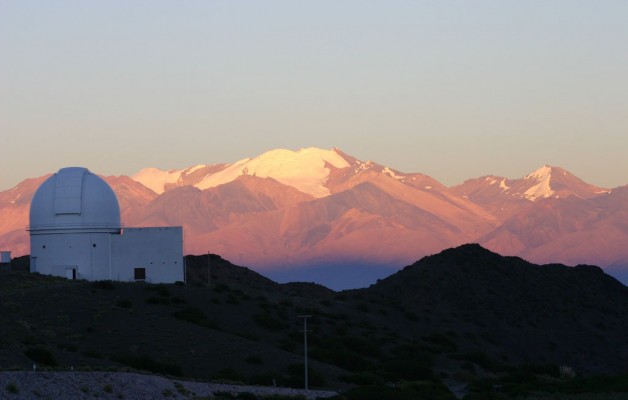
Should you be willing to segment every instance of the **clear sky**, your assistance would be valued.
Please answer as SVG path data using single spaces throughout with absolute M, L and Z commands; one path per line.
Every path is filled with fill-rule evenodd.
M 359 159 L 375 161 L 402 171 L 426 173 L 448 186 L 489 173 L 517 179 L 544 164 L 564 167 L 590 183 L 610 187 L 628 184 L 628 0 L 429 1 L 305 0 L 266 1 L 60 0 L 0 0 L 0 191 L 9 188 L 25 178 L 39 176 L 68 165 L 80 165 L 104 175 L 132 174 L 144 167 L 177 169 L 203 163 L 232 162 L 276 148 L 337 147 Z

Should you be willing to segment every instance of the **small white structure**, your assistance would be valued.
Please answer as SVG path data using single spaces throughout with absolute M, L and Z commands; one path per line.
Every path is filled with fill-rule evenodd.
M 0 251 L 0 270 L 10 270 L 11 260 L 11 252 L 9 251 Z
M 104 180 L 84 168 L 71 167 L 61 169 L 41 184 L 31 201 L 30 216 L 31 272 L 66 277 L 70 279 L 130 281 L 139 280 L 155 283 L 171 283 L 184 280 L 183 249 L 183 236 L 182 227 L 134 228 L 121 228 L 120 209 L 116 195 Z

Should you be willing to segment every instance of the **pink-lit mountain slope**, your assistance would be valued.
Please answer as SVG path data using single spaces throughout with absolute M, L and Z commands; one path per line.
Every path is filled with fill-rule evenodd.
M 440 184 L 440 191 L 419 190 L 375 170 L 362 171 L 342 180 L 344 191 L 330 185 L 332 194 L 317 198 L 272 179 L 240 174 L 234 181 L 203 190 L 190 186 L 169 190 L 132 218 L 128 223 L 141 225 L 182 224 L 186 227 L 186 252 L 201 253 L 211 250 L 237 262 L 267 268 L 346 259 L 384 263 L 396 261 L 407 262 L 417 254 L 425 254 L 470 240 L 495 228 L 490 215 L 472 203 L 449 194 L 447 189 Z
M 459 186 L 452 187 L 452 191 L 459 196 L 466 198 L 488 210 L 502 221 L 519 212 L 529 208 L 537 201 L 547 198 L 566 198 L 572 196 L 585 199 L 596 197 L 609 191 L 584 182 L 576 176 L 561 168 L 546 165 L 520 179 L 511 179 L 495 176 L 487 176 L 468 180 Z
M 604 266 L 628 266 L 628 207 L 625 186 L 611 191 L 588 184 L 561 168 L 545 166 L 518 180 L 490 176 L 470 180 L 450 189 L 428 176 L 418 173 L 404 173 L 370 161 L 364 162 L 337 149 L 327 150 L 310 148 L 297 151 L 275 150 L 230 164 L 199 165 L 176 171 L 161 171 L 154 168 L 145 169 L 130 177 L 105 177 L 119 197 L 124 226 L 184 225 L 185 252 L 189 254 L 216 253 L 234 262 L 264 271 L 296 269 L 324 265 L 374 265 L 398 268 L 422 256 L 469 242 L 479 242 L 492 250 L 508 255 L 517 255 L 539 262 L 589 263 Z M 14 188 L 0 193 L 0 248 L 11 250 L 17 255 L 28 253 L 28 207 L 34 191 L 45 177 L 24 181 Z
M 27 230 L 29 215 L 30 204 L 33 194 L 39 186 L 48 176 L 30 179 L 23 181 L 13 188 L 6 191 L 0 192 L 0 249 L 12 251 L 16 255 L 28 254 L 29 250 L 29 238 Z
M 233 213 L 229 224 L 187 241 L 186 246 L 192 248 L 212 243 L 211 249 L 241 263 L 257 266 L 264 269 L 285 268 L 296 265 L 344 261 L 402 265 L 412 254 L 428 254 L 438 249 L 469 240 L 471 235 L 465 233 L 465 228 L 489 230 L 491 225 L 472 215 L 455 223 L 449 215 L 440 216 L 401 200 L 371 183 L 365 182 L 344 191 L 319 199 L 301 202 L 283 208 L 244 215 Z M 443 203 L 442 207 L 446 210 L 450 205 Z
M 628 266 L 628 252 L 626 248 L 628 241 L 628 185 L 613 190 L 608 194 L 587 198 L 572 196 L 565 198 L 548 198 L 537 201 L 529 208 L 516 214 L 504 222 L 499 228 L 479 239 L 484 246 L 494 251 L 503 251 L 510 255 L 524 255 L 528 259 L 540 262 L 558 262 L 572 265 L 584 263 L 608 266 Z

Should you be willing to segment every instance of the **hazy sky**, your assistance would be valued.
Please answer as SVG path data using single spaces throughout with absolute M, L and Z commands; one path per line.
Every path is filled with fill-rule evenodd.
M 516 179 L 544 164 L 561 166 L 593 184 L 610 187 L 628 184 L 628 1 L 552 1 L 445 1 L 290 0 L 282 1 L 168 1 L 0 0 L 0 190 L 7 189 L 25 178 L 39 176 L 65 166 L 80 165 L 104 175 L 131 174 L 144 167 L 181 168 L 201 163 L 232 162 L 276 148 L 337 147 L 359 159 L 376 161 L 402 171 L 427 173 L 448 186 L 489 173 Z

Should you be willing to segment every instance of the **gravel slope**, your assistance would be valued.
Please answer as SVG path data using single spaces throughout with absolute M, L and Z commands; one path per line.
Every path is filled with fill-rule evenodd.
M 157 376 L 134 373 L 112 372 L 80 372 L 76 371 L 57 372 L 7 371 L 1 371 L 0 376 L 0 399 L 38 399 L 139 399 L 189 399 L 197 397 L 207 397 L 217 392 L 226 392 L 235 393 L 248 392 L 260 395 L 280 394 L 287 395 L 303 395 L 308 399 L 326 398 L 334 396 L 336 392 L 324 391 L 307 391 L 297 389 L 219 384 L 184 381 Z

